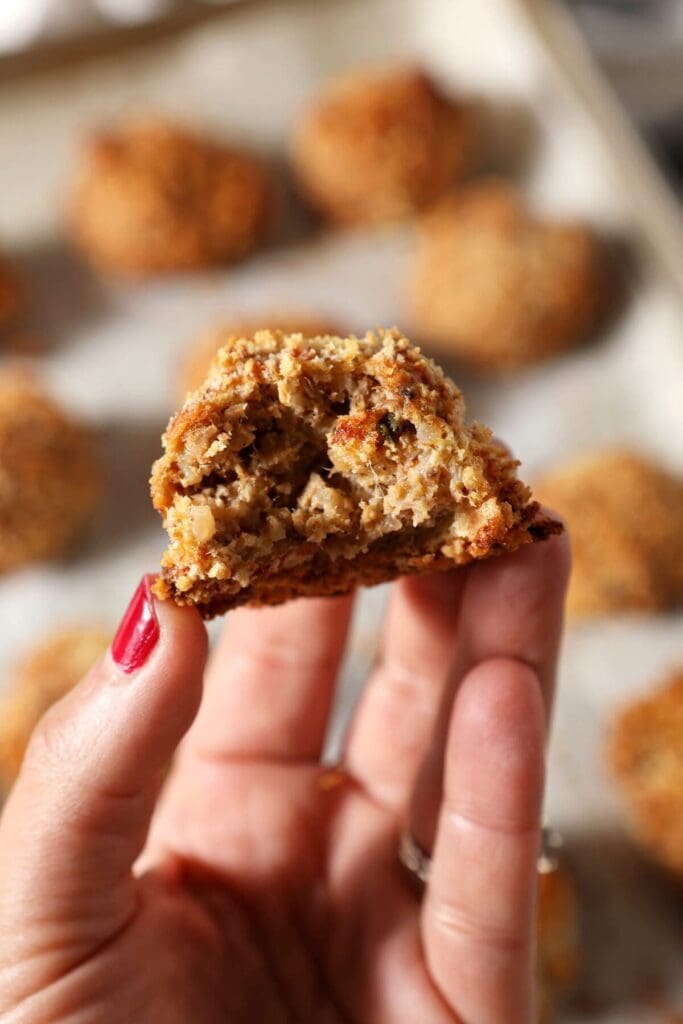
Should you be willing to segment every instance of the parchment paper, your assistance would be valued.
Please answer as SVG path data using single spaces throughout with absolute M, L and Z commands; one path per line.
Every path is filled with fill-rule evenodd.
M 41 632 L 62 622 L 101 620 L 114 626 L 138 576 L 156 565 L 165 539 L 147 496 L 147 477 L 162 427 L 174 405 L 173 377 L 181 351 L 192 335 L 220 317 L 281 307 L 318 310 L 355 329 L 404 321 L 404 285 L 411 242 L 410 229 L 287 240 L 234 270 L 133 286 L 100 281 L 80 268 L 60 239 L 59 220 L 75 142 L 88 125 L 142 105 L 199 121 L 281 157 L 288 126 L 300 104 L 324 77 L 351 64 L 407 56 L 421 58 L 448 83 L 489 100 L 500 114 L 498 140 L 513 145 L 515 171 L 538 203 L 549 210 L 586 214 L 612 232 L 630 234 L 641 263 L 626 316 L 596 345 L 505 381 L 482 383 L 456 372 L 472 414 L 490 424 L 523 460 L 527 477 L 571 451 L 614 440 L 631 441 L 683 471 L 683 316 L 680 300 L 636 233 L 630 210 L 636 205 L 620 174 L 619 155 L 608 147 L 514 0 L 269 0 L 244 6 L 170 41 L 3 84 L 0 93 L 0 238 L 21 249 L 34 286 L 34 329 L 47 345 L 43 368 L 53 390 L 101 430 L 111 485 L 107 510 L 87 548 L 69 563 L 32 568 L 0 581 L 0 664 L 3 669 Z M 683 1003 L 680 894 L 646 865 L 630 844 L 600 757 L 604 722 L 616 704 L 650 686 L 668 667 L 683 661 L 683 617 L 616 619 L 568 631 L 549 772 L 548 815 L 565 833 L 586 903 L 587 991 L 597 999 L 591 1011 L 568 1012 L 567 1021 L 643 1022 L 653 1019 L 636 994 L 653 978 Z M 384 589 L 362 596 L 340 696 L 341 710 L 349 710 L 375 645 Z

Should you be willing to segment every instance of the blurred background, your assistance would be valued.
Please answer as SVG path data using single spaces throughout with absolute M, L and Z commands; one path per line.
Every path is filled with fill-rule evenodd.
M 251 0 L 0 0 L 0 246 L 23 270 L 29 295 L 27 321 L 11 341 L 19 355 L 32 358 L 59 401 L 91 425 L 102 441 L 108 496 L 92 535 L 72 559 L 36 565 L 0 577 L 0 691 L 22 652 L 64 621 L 101 621 L 111 632 L 141 570 L 156 567 L 166 539 L 149 501 L 149 467 L 160 451 L 160 435 L 178 401 L 178 370 L 194 335 L 228 316 L 253 317 L 271 310 L 302 309 L 357 333 L 377 324 L 404 323 L 404 298 L 414 242 L 410 223 L 393 230 L 320 230 L 305 221 L 238 266 L 208 268 L 164 280 L 120 281 L 76 254 L 64 226 L 66 199 L 82 138 L 136 108 L 159 110 L 219 137 L 242 139 L 282 170 L 295 117 L 328 78 L 357 64 L 420 60 L 451 92 L 482 99 L 511 164 L 502 169 L 546 215 L 580 216 L 625 243 L 633 258 L 624 313 L 592 343 L 508 377 L 484 379 L 455 362 L 452 369 L 473 416 L 490 425 L 523 460 L 523 478 L 533 480 L 571 455 L 615 443 L 634 446 L 683 475 L 683 0 Z M 654 614 L 608 616 L 568 628 L 549 774 L 548 814 L 563 831 L 583 910 L 583 975 L 558 1019 L 573 1024 L 681 1024 L 683 1009 L 683 886 L 656 869 L 632 841 L 604 756 L 604 737 L 617 707 L 654 687 L 683 660 L 683 613 L 679 605 Z M 362 594 L 330 746 L 332 756 L 375 651 L 386 589 Z
M 564 0 L 580 27 L 606 75 L 677 188 L 683 190 L 683 4 L 678 0 Z M 171 28 L 176 29 L 211 15 L 212 11 L 250 0 L 4 0 L 0 6 L 0 68 L 40 62 L 46 55 L 71 47 L 83 49 L 102 47 L 130 36 L 139 39 Z
M 617 94 L 644 134 L 678 189 L 683 189 L 683 4 L 678 0 L 568 0 L 568 5 L 577 18 L 583 32 Z

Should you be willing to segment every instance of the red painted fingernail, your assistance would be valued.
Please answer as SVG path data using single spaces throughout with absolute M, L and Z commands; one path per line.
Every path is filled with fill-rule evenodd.
M 148 575 L 143 577 L 130 602 L 122 619 L 111 647 L 112 656 L 116 664 L 127 674 L 131 674 L 144 664 L 158 641 L 160 631 L 151 586 L 154 576 Z

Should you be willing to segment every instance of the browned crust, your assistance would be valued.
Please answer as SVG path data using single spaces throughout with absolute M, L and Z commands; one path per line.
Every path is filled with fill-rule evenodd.
M 655 692 L 626 706 L 615 718 L 610 729 L 606 751 L 608 763 L 622 793 L 633 832 L 638 842 L 656 861 L 683 879 L 683 670 L 678 670 Z
M 0 790 L 9 790 L 18 773 L 31 735 L 39 720 L 49 708 L 75 686 L 107 648 L 110 637 L 107 631 L 97 626 L 82 625 L 61 629 L 47 637 L 27 653 L 17 664 L 7 682 L 0 711 Z
M 76 421 L 47 396 L 29 375 L 7 368 L 0 376 L 0 572 L 4 572 L 30 561 L 62 555 L 81 534 L 93 516 L 101 495 L 102 483 L 93 436 L 86 426 Z
M 83 149 L 70 202 L 69 225 L 74 242 L 98 269 L 134 277 L 233 263 L 244 258 L 264 241 L 274 217 L 274 192 L 263 162 L 243 150 L 225 145 L 160 117 L 136 118 L 93 136 Z
M 380 70 L 358 71 L 331 81 L 299 120 L 292 137 L 291 157 L 295 175 L 308 202 L 326 219 L 339 224 L 377 223 L 405 219 L 437 199 L 449 186 L 469 172 L 474 162 L 477 132 L 472 105 L 446 97 L 424 71 L 411 67 L 397 67 Z
M 301 595 L 330 595 L 392 579 L 399 575 L 450 568 L 502 553 L 562 531 L 561 525 L 542 513 L 516 474 L 517 463 L 484 427 L 464 425 L 462 396 L 437 367 L 395 329 L 358 338 L 314 338 L 263 331 L 251 339 L 233 339 L 218 354 L 205 385 L 190 396 L 183 409 L 171 420 L 164 439 L 166 453 L 155 465 L 152 478 L 153 502 L 163 518 L 171 540 L 155 592 L 182 604 L 195 604 L 207 618 L 244 603 L 275 604 Z M 328 543 L 333 525 L 320 538 L 313 528 L 276 547 L 267 559 L 225 562 L 212 513 L 205 507 L 215 499 L 203 491 L 202 479 L 215 477 L 214 464 L 203 451 L 238 451 L 241 444 L 255 457 L 245 433 L 264 396 L 275 389 L 280 396 L 279 410 L 299 408 L 299 416 L 322 417 L 320 431 L 334 478 L 344 477 L 343 495 L 333 492 L 349 519 L 341 540 L 352 544 L 348 555 Z M 339 380 L 352 389 L 351 408 L 332 412 L 323 391 L 332 396 Z M 387 410 L 424 440 L 413 440 L 410 431 L 397 442 L 385 436 Z M 385 516 L 400 516 L 399 508 L 409 508 L 411 528 L 384 527 Z M 197 537 L 193 518 L 199 513 L 210 522 L 207 536 Z M 348 488 L 365 478 L 363 497 L 349 501 Z M 242 499 L 237 496 L 216 510 L 223 518 Z M 246 498 L 247 508 L 259 480 L 251 476 Z M 249 539 L 248 552 L 259 548 L 259 536 Z M 235 449 L 229 448 L 236 431 L 243 438 Z M 298 523 L 282 510 L 281 521 Z M 395 491 L 399 505 L 386 504 Z M 304 515 L 299 499 L 297 515 Z
M 577 617 L 591 617 L 623 611 L 658 611 L 679 605 L 683 600 L 683 481 L 645 456 L 629 449 L 604 449 L 573 458 L 559 465 L 537 482 L 536 491 L 541 501 L 565 517 L 572 540 L 573 562 L 567 605 L 570 614 Z
M 338 326 L 314 314 L 280 310 L 267 313 L 260 317 L 238 318 L 232 323 L 227 323 L 213 328 L 194 339 L 186 352 L 180 368 L 178 390 L 178 397 L 182 403 L 188 394 L 201 386 L 208 375 L 213 360 L 219 349 L 233 340 L 252 337 L 260 330 L 278 330 L 285 334 L 302 333 L 306 338 L 322 335 L 336 335 L 340 333 Z
M 540 513 L 538 505 L 534 502 L 526 510 L 518 525 L 506 535 L 505 541 L 493 542 L 474 549 L 456 562 L 452 559 L 431 555 L 409 554 L 396 555 L 390 551 L 365 556 L 361 564 L 333 566 L 322 564 L 317 575 L 309 576 L 293 571 L 287 581 L 259 587 L 258 582 L 240 596 L 223 596 L 219 593 L 198 605 L 202 618 L 211 619 L 237 607 L 247 604 L 254 607 L 280 604 L 299 597 L 319 597 L 343 595 L 361 587 L 369 587 L 393 581 L 399 577 L 428 572 L 452 570 L 455 565 L 465 565 L 483 558 L 495 557 L 530 543 L 545 540 L 562 532 L 562 524 Z M 152 589 L 160 599 L 170 599 L 179 604 L 193 604 L 176 591 L 167 571 L 162 571 Z
M 540 362 L 586 341 L 613 315 L 620 295 L 618 276 L 604 239 L 587 223 L 546 219 L 534 213 L 516 188 L 497 178 L 466 186 L 446 196 L 423 217 L 411 283 L 411 317 L 421 337 L 433 347 L 483 371 L 510 371 Z

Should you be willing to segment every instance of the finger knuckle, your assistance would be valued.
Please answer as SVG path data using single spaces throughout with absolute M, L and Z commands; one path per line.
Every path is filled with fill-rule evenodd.
M 540 827 L 536 814 L 530 814 L 525 816 L 521 813 L 506 815 L 496 808 L 485 808 L 470 806 L 459 799 L 455 801 L 449 801 L 444 808 L 444 814 L 450 821 L 454 832 L 479 835 L 485 840 L 490 839 L 495 840 L 508 839 L 519 843 L 528 842 L 532 845 L 537 844 L 540 836 Z
M 235 661 L 234 669 L 243 679 L 252 680 L 277 679 L 281 681 L 294 680 L 298 681 L 302 676 L 308 678 L 324 675 L 329 666 L 326 654 L 314 648 L 308 649 L 289 641 L 273 645 L 262 645 L 243 647 Z
M 48 768 L 57 767 L 71 761 L 74 756 L 75 741 L 74 732 L 71 721 L 65 714 L 62 705 L 58 703 L 49 708 L 40 719 L 34 729 L 29 741 L 25 757 L 27 763 Z
M 467 904 L 441 898 L 434 901 L 431 908 L 432 919 L 437 930 L 450 942 L 454 941 L 461 945 L 475 945 L 499 952 L 510 953 L 522 953 L 528 950 L 532 942 L 531 929 L 522 927 L 518 921 L 512 923 L 494 920 Z
M 434 712 L 434 694 L 437 689 L 433 679 L 409 666 L 397 661 L 380 663 L 376 670 L 375 681 L 377 689 L 381 690 L 388 708 L 395 711 L 394 717 L 398 720 L 407 718 L 409 722 L 427 718 L 432 719 Z

